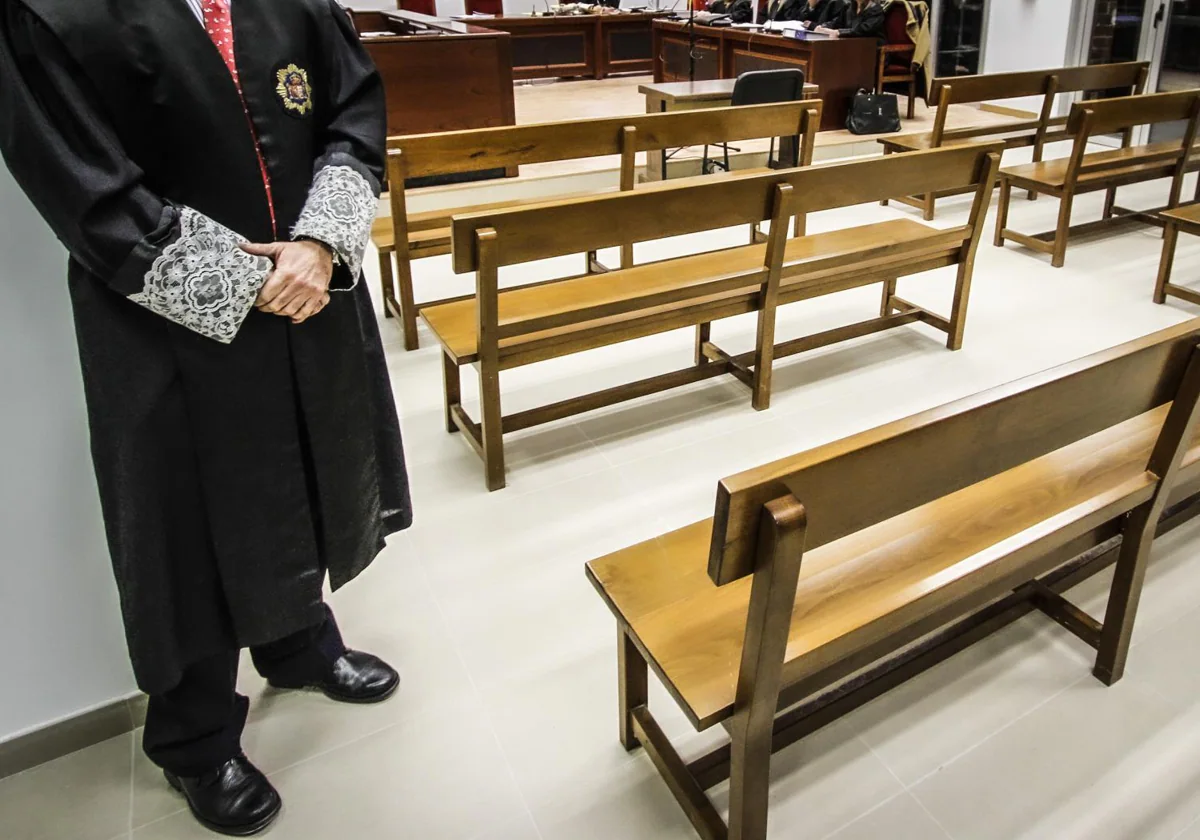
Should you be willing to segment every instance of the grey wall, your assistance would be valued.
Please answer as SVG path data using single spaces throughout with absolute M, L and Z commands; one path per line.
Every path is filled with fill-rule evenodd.
M 0 741 L 132 693 L 134 685 L 126 655 L 89 455 L 81 380 L 65 279 L 66 253 L 41 221 L 4 166 L 0 165 L 0 651 Z

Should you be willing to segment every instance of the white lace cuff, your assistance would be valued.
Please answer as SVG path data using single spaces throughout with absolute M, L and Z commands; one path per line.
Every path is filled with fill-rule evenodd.
M 145 276 L 143 291 L 129 296 L 130 300 L 195 332 L 225 344 L 232 342 L 272 268 L 270 259 L 248 254 L 238 246 L 246 240 L 214 220 L 187 207 L 180 210 L 180 237 L 162 250 Z
M 292 232 L 292 239 L 312 239 L 330 246 L 337 262 L 349 269 L 351 289 L 357 284 L 378 206 L 377 197 L 370 183 L 356 170 L 348 166 L 326 166 L 317 173 L 304 207 Z

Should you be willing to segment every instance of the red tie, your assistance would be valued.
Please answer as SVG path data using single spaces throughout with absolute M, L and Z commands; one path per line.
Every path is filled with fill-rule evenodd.
M 229 69 L 238 91 L 250 128 L 261 170 L 273 227 L 277 236 L 277 226 L 270 177 L 250 114 L 243 95 L 237 65 L 234 46 L 234 37 L 229 0 L 203 0 L 203 9 L 205 29 Z

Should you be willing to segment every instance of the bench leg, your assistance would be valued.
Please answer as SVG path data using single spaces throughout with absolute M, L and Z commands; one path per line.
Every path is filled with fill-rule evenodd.
M 704 346 L 711 340 L 711 323 L 707 323 L 698 324 L 696 328 L 694 361 L 697 366 L 706 364 L 710 361 L 704 352 Z
M 627 751 L 635 750 L 641 745 L 635 733 L 633 721 L 633 710 L 648 704 L 648 678 L 647 663 L 624 628 L 618 628 L 618 669 L 620 716 L 620 741 Z
M 1065 192 L 1061 199 L 1058 223 L 1055 234 L 1053 255 L 1051 263 L 1053 267 L 1060 268 L 1065 264 L 1066 251 L 1069 237 L 1070 222 L 1074 195 L 1070 192 Z
M 1102 630 L 1098 655 L 1093 673 L 1103 684 L 1112 685 L 1123 676 L 1135 618 L 1142 588 L 1155 525 L 1149 521 L 1155 507 L 1152 502 L 1147 502 L 1131 512 L 1126 522 Z
M 754 726 L 735 720 L 732 726 L 729 807 L 729 840 L 765 840 L 767 833 L 769 798 L 769 778 L 772 747 L 772 728 L 770 719 L 765 726 Z M 743 715 L 751 714 L 748 709 Z
M 1009 180 L 1001 177 L 999 189 L 999 198 L 994 245 L 998 247 L 1003 247 L 1005 243 L 1004 231 L 1007 227 L 1011 199 L 1012 185 Z
M 384 303 L 383 307 L 385 318 L 389 319 L 395 317 L 391 307 L 389 304 L 395 300 L 395 282 L 393 268 L 393 257 L 392 252 L 379 249 L 379 264 L 381 283 L 381 292 Z
M 1153 299 L 1155 303 L 1162 304 L 1166 303 L 1166 291 L 1172 274 L 1178 236 L 1178 227 L 1173 223 L 1166 223 L 1164 231 L 1164 240 L 1163 251 Z
M 496 491 L 506 486 L 503 444 L 501 403 L 499 387 L 499 372 L 493 366 L 481 364 L 479 369 L 481 408 L 482 453 L 485 465 L 487 487 L 489 491 Z
M 1106 191 L 1106 195 L 1102 219 L 1108 220 L 1113 217 L 1117 196 L 1117 187 L 1113 186 Z
M 759 319 L 752 388 L 752 407 L 758 411 L 764 411 L 770 407 L 774 355 L 776 306 L 766 306 L 759 310 Z
M 962 348 L 971 282 L 972 268 L 971 263 L 960 263 L 958 271 L 952 305 L 947 341 L 946 347 L 953 352 Z
M 923 197 L 923 217 L 925 221 L 933 221 L 935 217 L 936 207 L 936 197 L 934 193 L 926 193 Z
M 403 254 L 397 249 L 396 258 L 399 270 L 398 283 L 400 313 L 404 338 L 405 350 L 412 351 L 419 348 L 419 339 L 417 323 L 417 313 L 415 304 L 411 268 L 411 260 L 407 253 Z
M 886 145 L 884 148 L 883 154 L 885 157 L 892 154 L 892 149 Z M 880 201 L 880 206 L 889 206 L 891 199 L 885 198 Z
M 461 406 L 461 382 L 460 369 L 448 353 L 442 352 L 445 402 L 445 422 L 448 433 L 455 433 L 459 431 L 458 427 L 453 418 L 452 411 L 454 407 Z
M 804 213 L 797 213 L 793 218 L 793 238 L 800 238 L 806 236 L 807 232 L 807 215 Z
M 896 292 L 897 279 L 890 279 L 883 282 L 880 311 L 880 317 L 887 317 L 891 312 L 891 301 Z

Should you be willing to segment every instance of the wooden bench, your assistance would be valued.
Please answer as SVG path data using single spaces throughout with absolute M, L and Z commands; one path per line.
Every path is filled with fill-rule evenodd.
M 714 517 L 589 563 L 586 573 L 618 621 L 620 742 L 629 750 L 643 745 L 703 839 L 763 840 L 766 836 L 770 754 L 819 728 L 1032 608 L 1040 609 L 1098 651 L 1093 674 L 1108 685 L 1122 677 L 1152 536 L 1171 492 L 1200 477 L 1200 444 L 1194 440 L 1200 384 L 1199 319 L 1064 366 L 725 479 L 718 485 Z M 682 760 L 648 709 L 648 664 L 698 731 L 723 723 L 730 743 L 689 763 Z M 1119 534 L 1115 577 L 1102 624 L 1059 595 L 1100 561 L 1096 552 L 1066 570 L 1063 563 Z M 704 792 L 725 779 L 730 781 L 728 827 Z
M 1148 63 L 1130 63 L 1069 67 L 1032 71 L 937 78 L 932 83 L 930 99 L 938 104 L 933 129 L 928 133 L 897 135 L 880 139 L 885 155 L 983 141 L 1002 141 L 1007 149 L 1033 147 L 1033 161 L 1042 161 L 1045 144 L 1070 138 L 1065 129 L 1066 117 L 1055 117 L 1053 111 L 1057 95 L 1117 90 L 1139 95 L 1143 91 L 1148 73 Z M 983 103 L 1025 97 L 1041 97 L 1041 108 L 1036 116 L 1020 111 L 1012 112 L 1016 119 L 987 125 L 951 129 L 946 128 L 951 106 Z M 946 197 L 952 193 L 900 197 L 895 200 L 922 210 L 927 221 L 934 218 L 937 198 Z
M 800 166 L 810 164 L 823 104 L 819 100 L 502 127 L 392 138 L 388 141 L 391 215 L 377 221 L 372 238 L 379 252 L 385 313 L 401 320 L 407 350 L 418 348 L 417 315 L 420 306 L 414 301 L 411 262 L 416 259 L 450 253 L 450 217 L 468 212 L 544 203 L 553 197 L 504 201 L 418 213 L 408 212 L 406 191 L 401 187 L 410 179 L 460 175 L 483 170 L 506 170 L 514 173 L 523 165 L 614 155 L 620 157 L 620 183 L 613 190 L 628 191 L 636 188 L 636 154 L 669 148 L 776 137 L 799 137 L 799 146 L 791 146 Z M 621 267 L 633 264 L 632 245 L 622 245 Z M 591 253 L 587 261 L 587 272 L 606 270 Z M 396 241 L 406 242 L 407 248 L 396 249 Z M 660 186 L 656 183 L 643 185 L 646 190 Z
M 476 273 L 476 297 L 422 309 L 422 315 L 443 347 L 447 430 L 462 432 L 484 459 L 489 490 L 505 486 L 503 434 L 716 376 L 730 374 L 750 387 L 755 410 L 769 407 L 773 359 L 918 321 L 946 332 L 949 349 L 961 347 L 974 258 L 999 159 L 999 146 L 950 149 L 804 168 L 684 186 L 458 216 L 452 222 L 454 271 Z M 499 374 L 504 370 L 672 330 L 696 328 L 694 364 L 680 370 L 507 416 L 502 415 Z M 771 220 L 769 242 L 652 263 L 607 273 L 503 290 L 496 287 L 500 267 L 625 244 L 766 221 Z M 894 186 L 943 189 L 975 183 L 978 197 L 967 224 L 944 230 L 905 218 L 787 240 L 789 218 L 877 200 Z M 883 289 L 879 315 L 865 321 L 777 344 L 774 334 L 778 306 L 876 283 Z M 939 315 L 896 296 L 896 279 L 947 266 L 959 266 L 950 317 Z M 711 341 L 711 322 L 755 311 L 759 314 L 755 351 L 733 357 Z M 459 368 L 470 363 L 479 367 L 482 419 L 477 424 L 462 407 Z
M 1079 102 L 1072 108 L 1067 128 L 1074 141 L 1069 157 L 1001 169 L 999 207 L 995 243 L 1000 248 L 1008 238 L 1036 251 L 1051 255 L 1054 268 L 1065 264 L 1066 249 L 1071 235 L 1104 229 L 1116 223 L 1139 221 L 1162 225 L 1159 210 L 1131 211 L 1115 205 L 1118 187 L 1166 178 L 1172 179 L 1167 209 L 1179 205 L 1186 173 L 1200 169 L 1200 150 L 1196 146 L 1197 129 L 1200 124 L 1200 91 L 1195 90 Z M 1058 223 L 1054 231 L 1033 235 L 1021 233 L 1008 227 L 1011 192 L 1014 187 L 1054 196 L 1061 202 Z M 1101 220 L 1072 227 L 1071 214 L 1075 195 L 1106 190 L 1106 199 Z M 1187 122 L 1183 139 L 1132 146 L 1133 130 L 1140 126 L 1151 126 L 1178 121 Z M 1088 152 L 1088 146 L 1094 136 L 1123 134 L 1122 148 Z M 1200 184 L 1195 197 L 1200 201 Z
M 1179 232 L 1183 232 L 1200 237 L 1200 202 L 1173 210 L 1164 211 L 1161 215 L 1165 223 L 1165 230 L 1163 250 L 1158 277 L 1153 297 L 1154 303 L 1165 304 L 1167 295 L 1174 295 L 1194 304 L 1200 305 L 1200 292 L 1171 283 L 1171 279 Z

